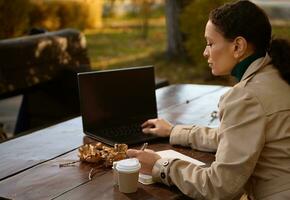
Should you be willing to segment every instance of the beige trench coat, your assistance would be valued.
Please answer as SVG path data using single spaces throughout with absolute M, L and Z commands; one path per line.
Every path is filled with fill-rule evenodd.
M 261 199 L 266 200 L 270 199 L 279 200 L 290 199 L 290 86 L 279 76 L 279 72 L 270 64 L 271 60 L 267 54 L 264 58 L 259 58 L 250 65 L 244 75 L 241 81 L 220 98 L 219 107 L 220 126 L 215 129 L 197 126 L 176 125 L 171 132 L 170 143 L 185 146 L 204 151 L 216 152 L 216 160 L 207 168 L 200 167 L 185 161 L 162 158 L 155 163 L 152 173 L 155 180 L 170 185 L 175 185 L 185 194 L 196 199 L 239 199 L 241 195 L 245 192 L 253 199 Z

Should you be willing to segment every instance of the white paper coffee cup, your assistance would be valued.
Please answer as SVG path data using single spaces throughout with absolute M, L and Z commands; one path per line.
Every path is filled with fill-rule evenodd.
M 132 193 L 137 191 L 138 182 L 139 170 L 141 166 L 138 160 L 139 159 L 133 158 L 129 159 L 122 160 L 117 162 L 116 169 L 118 173 L 118 179 L 119 191 L 125 193 Z

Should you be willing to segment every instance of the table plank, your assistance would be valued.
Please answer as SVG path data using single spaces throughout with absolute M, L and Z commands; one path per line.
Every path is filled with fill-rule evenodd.
M 72 150 L 78 147 L 82 144 L 83 134 L 80 118 L 76 118 L 39 131 L 37 131 L 31 134 L 16 138 L 0 144 L 0 161 L 0 180 L 2 180 L 9 176 L 19 172 L 33 166 L 43 162 L 49 160 L 62 154 Z
M 26 170 L 23 172 L 11 177 L 4 180 L 0 182 L 0 196 L 13 199 L 50 199 L 66 191 L 78 186 L 78 185 L 88 181 L 88 174 L 90 169 L 89 165 L 78 165 L 78 167 L 64 167 L 60 168 L 58 164 L 69 162 L 73 160 L 78 160 L 77 156 L 77 152 L 76 150 L 65 155 L 47 162 L 38 165 Z
M 6 179 L 0 182 L 0 195 L 7 198 L 18 199 L 61 199 L 112 199 L 116 198 L 121 199 L 128 199 L 127 195 L 122 194 L 113 185 L 113 179 L 112 170 L 105 171 L 101 171 L 94 177 L 93 181 L 88 181 L 88 173 L 93 165 L 85 163 L 78 163 L 73 167 L 65 167 L 59 168 L 59 164 L 77 160 L 78 159 L 76 150 L 67 154 L 36 166 L 14 176 Z M 177 189 L 171 190 L 171 189 L 161 185 L 147 186 L 139 184 L 138 192 L 130 196 L 129 197 L 135 199 L 141 197 L 146 197 L 146 199 L 160 199 L 160 191 L 162 194 L 162 198 L 175 196 L 176 197 L 183 196 L 181 192 Z M 214 159 L 214 154 L 201 152 L 182 147 L 170 146 L 167 142 L 161 143 L 155 142 L 147 147 L 154 150 L 161 150 L 172 149 L 210 164 Z
M 156 92 L 157 105 L 158 111 L 163 111 L 167 109 L 171 109 L 171 108 L 180 104 L 186 103 L 188 101 L 192 101 L 204 95 L 209 94 L 215 91 L 219 90 L 223 88 L 223 86 L 209 85 L 187 84 L 174 84 L 176 85 L 172 85 L 158 89 Z
M 214 111 L 218 111 L 218 104 L 220 96 L 224 94 L 225 92 L 229 90 L 229 87 L 224 87 L 206 94 L 202 96 L 170 108 L 171 109 L 166 109 L 159 112 L 159 116 L 166 119 L 174 124 L 193 124 L 212 127 L 216 127 L 220 124 L 218 118 L 212 121 L 211 114 Z
M 138 184 L 138 189 L 136 193 L 128 194 L 123 194 L 118 191 L 118 187 L 114 185 L 112 172 L 111 172 L 84 184 L 75 189 L 61 195 L 56 200 L 71 199 L 71 200 L 78 199 L 98 199 L 102 200 L 111 199 L 148 199 L 152 200 L 174 199 L 190 199 L 178 190 L 176 187 L 168 187 L 164 185 L 158 183 L 151 185 L 147 186 L 147 185 Z M 180 152 L 187 155 L 203 161 L 209 164 L 214 161 L 214 155 L 209 153 L 205 156 L 205 152 L 200 152 L 186 148 L 169 146 L 168 144 L 154 144 L 149 146 L 150 149 L 159 150 L 172 149 Z M 102 186 L 100 187 L 99 183 L 102 183 Z
M 120 199 L 124 200 L 131 199 L 145 200 L 146 199 L 155 200 L 161 199 L 159 200 L 170 199 L 190 199 L 183 195 L 175 186 L 169 189 L 166 185 L 157 184 L 146 186 L 138 183 L 138 189 L 136 193 L 126 194 L 118 192 L 118 186 L 114 185 L 112 178 L 112 172 L 105 174 L 98 179 L 94 179 L 94 180 L 83 185 L 54 199 L 60 200 L 64 200 L 68 199 L 72 200 L 85 199 L 83 200 L 96 199 L 101 200 L 116 199 Z M 100 188 L 100 183 L 102 185 Z

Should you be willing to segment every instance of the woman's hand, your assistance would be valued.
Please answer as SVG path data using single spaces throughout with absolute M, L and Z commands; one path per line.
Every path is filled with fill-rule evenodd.
M 161 158 L 159 155 L 152 150 L 146 149 L 143 152 L 142 150 L 128 149 L 127 152 L 128 157 L 134 157 L 138 159 L 141 164 L 141 168 L 140 171 L 141 173 L 150 175 L 152 174 L 152 170 L 154 165 L 157 160 Z
M 152 134 L 156 135 L 160 137 L 169 137 L 171 132 L 171 130 L 173 127 L 173 125 L 167 121 L 163 119 L 159 119 L 157 118 L 155 119 L 150 119 L 143 123 L 142 126 L 142 131 L 147 134 Z

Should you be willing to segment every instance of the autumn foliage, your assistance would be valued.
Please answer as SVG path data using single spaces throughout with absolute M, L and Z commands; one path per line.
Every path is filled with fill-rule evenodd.
M 53 30 L 57 30 L 63 28 L 76 28 L 82 30 L 86 28 L 94 28 L 101 26 L 102 0 L 95 1 L 91 0 L 18 0 L 9 1 L 5 0 L 0 0 L 0 20 L 2 24 L 2 28 L 0 30 L 0 38 L 7 38 L 25 35 L 33 27 L 43 28 L 50 31 Z

